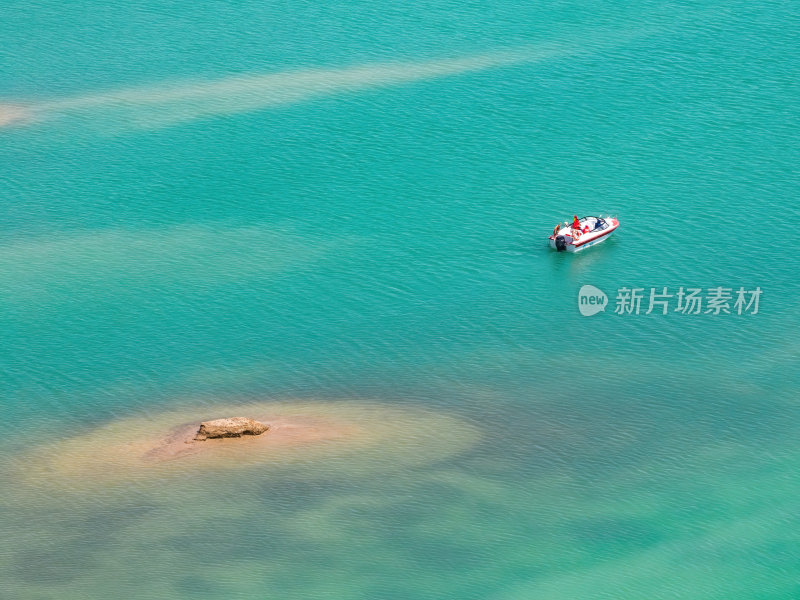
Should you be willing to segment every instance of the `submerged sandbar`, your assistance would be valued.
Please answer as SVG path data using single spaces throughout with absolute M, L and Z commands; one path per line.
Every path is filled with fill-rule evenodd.
M 364 471 L 372 468 L 389 469 L 432 462 L 460 452 L 471 446 L 481 436 L 475 426 L 456 416 L 419 407 L 358 402 L 293 402 L 261 403 L 233 406 L 207 406 L 140 417 L 126 417 L 34 448 L 18 461 L 20 476 L 32 483 L 61 481 L 70 487 L 165 477 L 174 474 L 229 471 L 251 467 L 304 469 L 317 466 L 327 469 Z M 269 430 L 263 435 L 193 441 L 200 422 L 232 414 L 241 414 L 269 425 Z

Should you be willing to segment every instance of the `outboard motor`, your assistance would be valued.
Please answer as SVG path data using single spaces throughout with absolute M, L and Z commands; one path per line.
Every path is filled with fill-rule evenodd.
M 557 251 L 561 252 L 566 250 L 566 245 L 567 245 L 566 241 L 565 236 L 561 235 L 558 235 L 555 239 L 555 246 L 557 250 Z

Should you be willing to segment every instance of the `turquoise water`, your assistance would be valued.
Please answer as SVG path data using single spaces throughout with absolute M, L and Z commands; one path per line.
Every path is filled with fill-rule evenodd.
M 798 269 L 793 222 L 798 215 L 798 11 L 778 2 L 680 3 L 456 3 L 435 1 L 420 4 L 336 3 L 138 4 L 5 2 L 0 23 L 0 106 L 19 106 L 24 117 L 0 130 L 0 315 L 3 418 L 11 423 L 0 441 L 0 598 L 561 599 L 790 599 L 800 597 L 798 404 Z M 322 464 L 309 461 L 215 474 L 84 486 L 38 472 L 24 479 L 28 453 L 123 418 L 154 416 L 176 407 L 207 415 L 215 406 L 300 400 L 426 410 L 480 429 L 481 434 L 407 449 Z M 614 314 L 614 296 L 620 287 L 763 289 L 758 314 Z M 623 226 L 612 240 L 577 256 L 554 253 L 543 243 L 555 223 L 576 214 L 618 214 Z M 578 289 L 588 283 L 608 293 L 612 307 L 588 319 L 577 311 Z

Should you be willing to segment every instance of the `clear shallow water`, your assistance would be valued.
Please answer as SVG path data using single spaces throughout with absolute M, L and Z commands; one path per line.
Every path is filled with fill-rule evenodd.
M 480 427 L 484 435 L 422 462 L 395 461 L 390 451 L 369 461 L 345 460 L 334 469 L 310 463 L 286 469 L 249 468 L 218 481 L 180 478 L 106 486 L 89 492 L 45 479 L 21 484 L 14 468 L 3 468 L 0 490 L 0 595 L 12 598 L 564 598 L 796 598 L 800 556 L 793 520 L 797 512 L 797 261 L 792 228 L 768 235 L 765 223 L 797 217 L 797 15 L 778 3 L 612 7 L 599 4 L 524 6 L 509 2 L 471 8 L 443 2 L 392 9 L 375 5 L 197 7 L 9 5 L 0 21 L 2 102 L 32 106 L 36 121 L 0 131 L 3 242 L 0 247 L 3 415 L 20 423 L 0 443 L 4 465 L 18 467 L 30 445 L 58 444 L 65 431 L 168 410 L 297 398 L 429 408 Z M 762 287 L 759 315 L 598 315 L 587 320 L 576 311 L 577 290 L 588 282 L 612 294 L 621 286 Z M 614 239 L 577 257 L 550 253 L 540 241 L 559 218 L 600 211 L 618 214 L 624 225 Z M 591 348 L 572 347 L 557 339 L 564 332 L 594 332 Z M 684 224 L 665 234 L 652 224 L 673 219 Z

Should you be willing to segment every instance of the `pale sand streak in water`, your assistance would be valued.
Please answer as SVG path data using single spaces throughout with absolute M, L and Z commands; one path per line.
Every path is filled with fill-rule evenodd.
M 237 75 L 209 81 L 169 82 L 26 104 L 24 110 L 16 105 L 0 105 L 0 126 L 26 122 L 30 123 L 70 117 L 81 119 L 84 126 L 93 126 L 106 132 L 140 129 L 154 129 L 206 117 L 221 116 L 258 110 L 268 107 L 295 103 L 316 97 L 457 75 L 517 64 L 532 63 L 550 58 L 563 57 L 605 47 L 640 35 L 628 32 L 611 36 L 606 31 L 602 38 L 583 35 L 580 44 L 566 41 L 544 43 L 537 46 L 497 51 L 463 57 L 417 62 L 373 64 L 331 69 L 311 69 L 265 74 Z M 588 45 L 587 39 L 595 37 Z
M 29 118 L 29 111 L 25 107 L 9 104 L 0 104 L 0 127 L 16 124 L 18 124 Z

